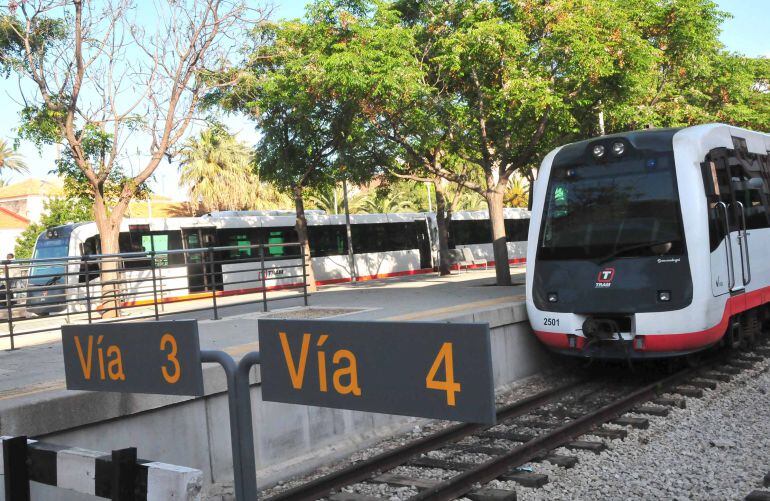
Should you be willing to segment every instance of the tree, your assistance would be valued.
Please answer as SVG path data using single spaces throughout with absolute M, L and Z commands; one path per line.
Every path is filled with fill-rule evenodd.
M 239 142 L 223 128 L 213 127 L 201 132 L 198 137 L 188 139 L 179 153 L 180 159 L 180 184 L 186 186 L 190 203 L 194 206 L 201 206 L 204 211 L 233 210 L 241 210 L 251 208 L 257 200 L 260 182 L 252 170 L 252 153 L 244 144 Z
M 103 253 L 119 252 L 118 239 L 120 224 L 131 200 L 185 133 L 190 123 L 195 119 L 201 97 L 210 90 L 208 75 L 226 68 L 230 41 L 239 34 L 250 11 L 243 0 L 186 0 L 136 4 L 129 0 L 111 0 L 97 3 L 80 0 L 40 0 L 35 2 L 13 2 L 2 21 L 3 51 L 0 61 L 6 71 L 13 71 L 24 81 L 34 87 L 35 92 L 25 96 L 18 135 L 37 144 L 62 144 L 88 182 L 94 205 L 94 219 L 99 230 Z M 145 154 L 137 174 L 125 180 L 116 201 L 110 201 L 105 193 L 105 184 L 116 167 L 126 161 L 125 147 L 129 140 L 144 144 Z M 109 295 L 113 289 L 114 265 L 105 263 L 102 267 L 102 291 Z M 88 151 L 83 139 L 95 135 L 104 146 L 103 151 Z M 148 30 L 144 19 L 153 17 L 157 31 Z
M 418 183 L 401 181 L 399 182 L 392 182 L 371 191 L 365 196 L 360 205 L 361 212 L 368 213 L 383 213 L 414 212 L 427 211 L 425 199 L 417 193 Z
M 323 210 L 328 214 L 339 214 L 344 213 L 344 190 L 339 184 L 333 184 L 310 190 L 309 199 L 310 206 L 315 209 Z M 351 213 L 357 213 L 364 197 L 359 193 L 348 193 L 348 208 Z
M 354 17 L 346 12 L 335 9 L 331 2 L 319 2 L 308 9 L 307 22 L 288 21 L 262 24 L 252 32 L 253 45 L 236 82 L 225 91 L 213 93 L 209 98 L 227 108 L 244 112 L 254 119 L 262 134 L 256 149 L 256 169 L 259 176 L 292 195 L 296 211 L 296 230 L 306 256 L 310 256 L 303 196 L 307 188 L 320 189 L 335 184 L 343 178 L 356 185 L 367 181 L 380 166 L 389 161 L 389 153 L 363 125 L 357 105 L 334 87 L 325 70 L 329 60 L 350 35 L 349 23 Z M 351 1 L 346 4 L 358 14 L 365 14 L 365 9 L 360 2 Z M 311 268 L 309 282 L 315 286 Z
M 29 171 L 22 157 L 12 148 L 8 144 L 5 140 L 0 139 L 0 173 L 4 170 L 8 170 L 16 172 L 25 173 Z
M 30 224 L 16 239 L 14 254 L 17 259 L 27 259 L 32 257 L 35 243 L 39 235 L 48 228 L 69 223 L 88 221 L 92 219 L 92 205 L 87 199 L 73 198 L 52 198 L 44 204 L 44 212 L 39 223 Z

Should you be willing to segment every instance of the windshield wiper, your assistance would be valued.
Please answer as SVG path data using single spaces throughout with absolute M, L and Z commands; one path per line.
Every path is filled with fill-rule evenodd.
M 641 244 L 637 244 L 625 247 L 620 248 L 605 256 L 601 258 L 597 263 L 601 265 L 615 257 L 619 256 L 619 255 L 629 251 L 662 245 L 669 244 L 669 248 L 665 251 L 660 254 L 661 255 L 670 250 L 671 240 L 663 240 L 665 241 L 650 242 Z

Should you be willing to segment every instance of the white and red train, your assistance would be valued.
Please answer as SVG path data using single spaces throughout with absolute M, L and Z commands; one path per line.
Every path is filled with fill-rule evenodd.
M 678 129 L 648 130 L 611 135 L 566 145 L 549 153 L 543 161 L 535 185 L 527 254 L 527 310 L 536 336 L 548 347 L 562 354 L 594 358 L 659 358 L 691 354 L 725 341 L 734 345 L 756 337 L 768 316 L 770 286 L 770 135 L 720 124 L 711 124 Z
M 291 211 L 231 211 L 186 218 L 127 219 L 123 221 L 119 240 L 121 253 L 154 251 L 156 280 L 166 300 L 215 291 L 224 295 L 262 290 L 262 280 L 257 245 L 274 245 L 267 249 L 265 283 L 267 289 L 278 289 L 297 284 L 301 275 L 301 259 L 298 246 L 279 246 L 299 241 L 294 227 L 295 217 Z M 351 232 L 355 275 L 360 280 L 426 273 L 437 267 L 437 230 L 434 213 L 393 213 L 351 215 Z M 55 260 L 100 254 L 99 236 L 94 222 L 58 226 L 42 233 L 37 240 L 33 258 L 54 260 L 31 265 L 26 302 L 27 310 L 40 314 L 44 314 L 82 307 L 87 276 L 91 296 L 98 295 L 99 272 L 83 273 L 82 265 L 76 258 L 68 262 Z M 322 285 L 350 281 L 352 276 L 347 241 L 347 233 L 344 215 L 328 215 L 320 211 L 308 211 L 307 216 L 312 267 L 317 283 Z M 450 224 L 450 248 L 468 247 L 477 259 L 494 259 L 487 211 L 467 211 L 453 214 Z M 130 303 L 154 300 L 152 273 L 147 261 L 142 259 L 125 264 L 126 300 Z M 529 210 L 505 209 L 509 256 L 512 262 L 524 262 L 529 219 Z M 209 258 L 196 253 L 166 252 L 209 247 L 228 247 L 216 251 L 214 264 L 201 263 Z M 52 290 L 53 285 L 62 285 L 61 291 Z M 216 274 L 217 280 L 207 279 L 209 274 Z

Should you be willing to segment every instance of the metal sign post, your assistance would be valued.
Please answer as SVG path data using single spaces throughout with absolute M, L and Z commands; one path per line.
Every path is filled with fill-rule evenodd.
M 201 359 L 202 363 L 219 363 L 224 369 L 227 380 L 229 413 L 234 477 L 234 487 L 236 500 L 257 500 L 257 486 L 250 392 L 249 383 L 249 372 L 253 366 L 260 363 L 260 352 L 248 352 L 237 364 L 229 354 L 221 351 L 201 351 Z
M 250 369 L 261 360 L 258 352 L 247 353 L 238 363 L 224 351 L 200 351 L 197 322 L 193 320 L 175 321 L 143 322 L 62 326 L 62 339 L 67 389 L 81 390 L 200 396 L 204 395 L 203 386 L 202 363 L 219 363 L 226 373 L 234 476 L 234 488 L 237 501 L 257 500 L 257 489 L 249 378 Z

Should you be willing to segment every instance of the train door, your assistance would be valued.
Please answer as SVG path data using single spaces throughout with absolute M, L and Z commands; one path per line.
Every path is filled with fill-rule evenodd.
M 706 161 L 704 176 L 713 183 L 710 187 L 707 182 L 707 193 L 710 199 L 710 226 L 712 245 L 711 263 L 712 293 L 716 296 L 729 293 L 733 295 L 744 292 L 746 286 L 751 280 L 751 263 L 748 244 L 749 235 L 746 225 L 745 205 L 736 194 L 742 192 L 750 186 L 751 181 L 743 176 L 740 164 L 734 162 L 730 151 L 725 148 L 718 148 L 710 153 L 710 161 Z
M 221 279 L 217 278 L 221 275 L 221 265 L 210 263 L 210 255 L 206 252 L 191 252 L 185 254 L 185 261 L 187 269 L 189 292 L 202 292 L 211 291 L 214 287 L 221 289 Z M 204 227 L 202 228 L 182 228 L 183 249 L 187 250 L 204 248 L 216 245 L 215 238 L 217 230 L 213 227 Z M 217 259 L 215 252 L 213 260 Z
M 416 219 L 414 222 L 417 239 L 417 247 L 419 251 L 420 259 L 420 269 L 428 269 L 433 267 L 431 247 L 431 242 L 428 225 L 428 221 L 425 219 Z

